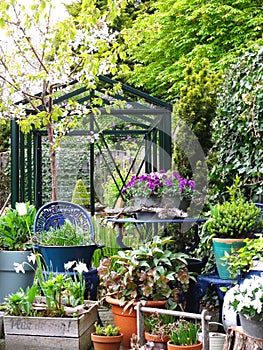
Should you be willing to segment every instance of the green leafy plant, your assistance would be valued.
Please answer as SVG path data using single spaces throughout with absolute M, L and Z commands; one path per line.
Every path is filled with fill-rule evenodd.
M 58 246 L 64 246 L 81 245 L 94 244 L 89 236 L 85 234 L 85 233 L 80 227 L 76 227 L 71 224 L 69 220 L 65 220 L 65 223 L 61 226 L 57 228 L 51 228 L 47 231 L 43 231 L 39 236 L 39 242 L 41 245 Z
M 147 332 L 151 334 L 160 336 L 161 339 L 163 339 L 171 334 L 173 330 L 173 326 L 176 319 L 175 316 L 163 314 L 155 313 L 151 313 L 153 314 L 146 314 L 144 318 L 145 330 Z
M 169 237 L 163 237 L 155 236 L 152 240 L 130 250 L 120 251 L 115 255 L 109 258 L 102 260 L 98 270 L 100 280 L 101 288 L 105 294 L 114 295 L 124 304 L 128 307 L 136 300 L 165 300 L 172 298 L 178 301 L 182 291 L 187 291 L 191 274 L 188 272 L 186 259 L 187 255 L 183 253 L 174 253 L 165 246 L 173 240 Z
M 183 319 L 180 319 L 174 324 L 173 331 L 170 336 L 170 341 L 172 344 L 179 345 L 190 345 L 197 344 L 198 342 L 198 334 L 200 327 L 200 325 L 196 322 L 187 321 Z
M 47 274 L 43 272 L 41 261 L 41 256 L 38 254 L 33 254 L 28 258 L 29 262 L 24 262 L 21 264 L 16 264 L 16 273 L 20 272 L 24 273 L 24 265 L 30 262 L 37 263 L 35 282 L 31 287 L 27 287 L 25 291 L 21 288 L 15 293 L 13 293 L 6 297 L 5 309 L 8 314 L 18 316 L 45 316 L 60 317 L 72 315 L 80 313 L 83 309 L 85 288 L 85 282 L 82 276 L 82 272 L 87 270 L 85 264 L 74 262 L 69 262 L 65 268 L 68 269 L 75 265 L 74 270 L 78 272 L 78 274 L 73 276 L 68 273 L 58 274 L 51 272 Z
M 218 104 L 217 113 L 213 123 L 213 139 L 214 145 L 211 159 L 213 163 L 213 167 L 210 176 L 215 192 L 222 193 L 225 191 L 226 187 L 232 184 L 236 174 L 240 175 L 242 192 L 254 201 L 257 201 L 263 190 L 263 179 L 261 165 L 263 163 L 262 142 L 262 121 L 263 103 L 262 88 L 263 68 L 262 64 L 263 54 L 262 42 L 261 46 L 255 45 L 225 72 L 221 90 L 218 95 Z
M 28 203 L 16 203 L 16 208 L 9 208 L 6 213 L 6 214 L 0 217 L 0 249 L 12 251 L 23 250 L 32 247 L 32 236 L 34 220 L 36 213 L 36 208 Z
M 244 241 L 245 245 L 238 250 L 234 251 L 230 254 L 226 252 L 222 260 L 226 261 L 229 265 L 228 269 L 233 277 L 237 276 L 238 272 L 245 273 L 249 272 L 258 261 L 263 261 L 263 255 L 262 257 L 263 247 L 263 238 L 262 234 L 258 234 L 257 238 L 252 239 L 246 238 Z
M 243 238 L 251 236 L 260 228 L 263 227 L 262 223 L 261 214 L 261 210 L 252 202 L 247 201 L 242 198 L 231 201 L 226 201 L 222 203 L 218 203 L 210 208 L 210 212 L 208 220 L 204 223 L 203 230 L 210 234 L 210 238 L 214 237 L 227 238 Z
M 114 327 L 110 324 L 109 324 L 105 327 L 104 327 L 100 325 L 96 322 L 95 325 L 95 334 L 101 336 L 115 336 L 120 335 L 120 327 Z

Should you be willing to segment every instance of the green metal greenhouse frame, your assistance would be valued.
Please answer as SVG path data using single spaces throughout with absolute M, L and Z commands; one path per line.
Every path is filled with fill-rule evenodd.
M 127 123 L 131 125 L 136 125 L 136 130 L 117 130 L 109 129 L 101 131 L 97 130 L 95 116 L 90 115 L 89 130 L 72 130 L 68 135 L 89 135 L 95 131 L 99 131 L 101 139 L 110 155 L 111 151 L 106 142 L 106 135 L 116 135 L 120 133 L 128 135 L 142 135 L 144 142 L 145 155 L 143 163 L 141 166 L 145 172 L 149 172 L 158 168 L 166 170 L 171 168 L 172 145 L 171 138 L 171 121 L 172 105 L 125 84 L 121 84 L 122 94 L 114 94 L 114 99 L 124 101 L 128 107 L 117 109 L 111 109 L 109 113 L 106 107 L 108 103 L 107 98 L 104 98 L 105 105 L 100 108 L 101 113 L 100 118 L 106 115 L 114 116 L 119 119 L 121 123 Z M 12 207 L 14 207 L 16 202 L 21 202 L 28 201 L 35 204 L 37 208 L 44 204 L 42 196 L 42 182 L 43 178 L 42 167 L 42 139 L 45 135 L 45 130 L 34 130 L 28 134 L 22 134 L 17 123 L 14 119 L 11 123 L 11 179 Z M 83 86 L 74 90 L 59 97 L 55 102 L 55 105 L 61 103 L 73 98 L 82 103 L 89 101 L 92 97 Z M 90 196 L 91 214 L 95 214 L 94 170 L 94 143 L 89 143 L 90 185 Z M 105 76 L 100 76 L 98 85 L 94 93 L 103 94 L 104 86 L 113 87 L 117 82 Z M 129 174 L 125 178 L 121 177 L 122 181 L 122 187 L 117 189 L 121 197 L 121 190 L 125 183 Z M 26 102 L 22 101 L 28 114 L 33 112 L 27 109 Z M 118 173 L 118 168 L 116 164 L 116 170 Z

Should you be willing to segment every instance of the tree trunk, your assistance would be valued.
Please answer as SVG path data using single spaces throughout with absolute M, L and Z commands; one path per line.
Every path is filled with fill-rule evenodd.
M 224 345 L 223 350 L 263 350 L 263 340 L 259 340 L 251 337 L 247 335 L 243 332 L 241 327 L 235 327 L 233 328 L 229 328 L 227 332 L 226 339 Z
M 53 127 L 51 123 L 48 123 L 47 126 L 48 137 L 49 143 L 49 152 L 50 162 L 51 180 L 51 184 L 52 188 L 51 199 L 52 201 L 56 201 L 57 199 L 57 175 L 56 156 L 56 151 L 54 147 L 54 142 Z

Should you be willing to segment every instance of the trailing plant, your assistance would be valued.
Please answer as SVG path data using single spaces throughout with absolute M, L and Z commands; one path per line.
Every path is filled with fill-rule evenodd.
M 101 336 L 115 336 L 120 335 L 120 327 L 114 327 L 110 324 L 109 324 L 105 327 L 104 327 L 100 325 L 96 322 L 94 325 L 95 327 L 95 334 Z
M 29 203 L 16 203 L 16 208 L 9 208 L 6 213 L 6 214 L 0 217 L 0 249 L 9 250 L 24 250 L 32 246 L 32 237 L 34 220 L 36 213 L 36 208 L 28 202 Z
M 263 260 L 263 235 L 259 233 L 256 237 L 251 239 L 249 238 L 244 239 L 244 243 L 245 245 L 236 251 L 231 252 L 231 254 L 225 252 L 225 256 L 221 259 L 225 261 L 229 264 L 228 269 L 233 276 L 236 277 L 240 271 L 241 275 L 248 272 L 254 267 L 256 267 L 258 262 Z

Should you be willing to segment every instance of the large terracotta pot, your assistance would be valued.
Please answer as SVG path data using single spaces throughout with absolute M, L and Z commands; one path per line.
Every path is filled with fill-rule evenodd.
M 91 333 L 91 339 L 93 343 L 94 349 L 95 350 L 119 350 L 120 346 L 121 343 L 123 338 L 123 334 L 121 333 L 120 335 L 112 336 L 101 336 L 94 334 L 96 333 Z
M 133 333 L 137 334 L 136 312 L 133 308 L 123 311 L 123 306 L 121 304 L 120 300 L 114 298 L 107 295 L 106 300 L 112 307 L 113 316 L 114 320 L 114 325 L 120 327 L 121 331 L 123 334 L 122 348 L 125 350 L 130 349 L 130 340 Z M 165 300 L 163 301 L 148 301 L 146 306 L 150 307 L 163 308 L 166 302 Z
M 168 345 L 168 350 L 201 350 L 202 348 L 202 342 L 198 342 L 197 344 L 191 345 L 179 345 L 171 344 L 170 340 L 167 345 Z

